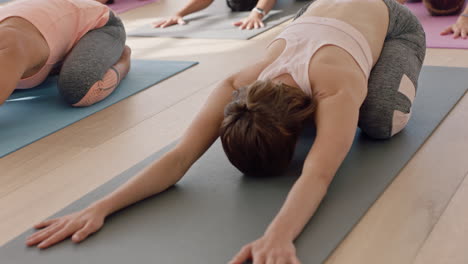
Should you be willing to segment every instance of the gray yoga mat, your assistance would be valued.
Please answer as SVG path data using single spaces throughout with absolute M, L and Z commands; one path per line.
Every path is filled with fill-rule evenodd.
M 151 24 L 146 25 L 129 32 L 127 36 L 138 37 L 164 37 L 187 38 L 233 39 L 249 39 L 278 25 L 290 19 L 307 2 L 292 0 L 279 0 L 277 4 L 271 12 L 265 17 L 264 21 L 265 27 L 260 29 L 242 30 L 232 25 L 235 22 L 247 17 L 250 12 L 231 12 L 229 8 L 224 0 L 216 0 L 212 5 L 205 10 L 192 14 L 186 17 L 187 24 L 182 26 L 178 25 L 165 28 L 153 28 Z
M 106 99 L 92 106 L 83 108 L 73 108 L 66 104 L 60 97 L 56 88 L 57 76 L 51 76 L 42 84 L 36 88 L 24 90 L 16 90 L 0 108 L 0 158 L 50 134 L 101 110 L 184 70 L 196 64 L 196 62 L 170 61 L 133 60 L 130 72 L 115 91 Z
M 227 161 L 219 141 L 193 166 L 179 184 L 164 193 L 136 204 L 109 217 L 103 229 L 81 244 L 76 245 L 68 240 L 47 250 L 25 247 L 25 238 L 34 231 L 29 230 L 0 248 L 0 263 L 17 264 L 31 263 L 40 264 L 70 264 L 99 263 L 103 264 L 160 263 L 182 264 L 189 263 L 225 263 L 245 244 L 261 236 L 267 226 L 280 208 L 291 186 L 301 171 L 302 162 L 313 140 L 313 130 L 304 133 L 289 172 L 279 177 L 264 179 L 244 177 Z M 422 73 L 412 121 L 402 133 L 390 140 L 372 140 L 358 133 L 351 151 L 338 172 L 321 206 L 297 241 L 298 257 L 306 264 L 322 263 L 353 227 L 415 153 L 466 91 L 468 69 L 458 68 L 424 67 Z M 55 216 L 66 214 L 81 209 L 119 186 L 152 161 L 161 156 L 172 145 L 158 152 L 116 177 L 59 212 Z

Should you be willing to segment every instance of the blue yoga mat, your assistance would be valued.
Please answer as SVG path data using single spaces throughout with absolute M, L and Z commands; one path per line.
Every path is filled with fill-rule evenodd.
M 65 103 L 59 95 L 56 85 L 57 81 L 57 76 L 50 77 L 42 84 L 36 88 L 25 90 L 19 90 L 13 93 L 3 106 L 0 106 L 0 158 L 52 133 L 78 121 L 153 85 L 174 75 L 198 63 L 196 62 L 174 61 L 165 61 L 133 60 L 131 70 L 118 87 L 108 98 L 92 106 L 83 108 L 77 108 L 71 107 Z

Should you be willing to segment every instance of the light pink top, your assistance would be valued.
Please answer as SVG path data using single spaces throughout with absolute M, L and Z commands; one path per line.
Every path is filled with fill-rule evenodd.
M 340 47 L 349 53 L 355 60 L 361 68 L 368 79 L 373 63 L 372 54 L 370 46 L 364 36 L 356 29 L 352 26 L 342 21 L 336 19 L 323 17 L 301 17 L 288 25 L 284 31 L 275 38 L 272 42 L 278 39 L 284 39 L 286 43 L 285 49 L 274 62 L 266 67 L 257 79 L 262 80 L 272 79 L 286 73 L 291 75 L 294 80 L 305 93 L 312 96 L 312 92 L 309 77 L 309 66 L 312 56 L 322 47 L 326 45 L 332 45 Z
M 16 0 L 0 8 L 0 22 L 10 17 L 20 17 L 32 23 L 41 33 L 47 42 L 50 50 L 49 58 L 43 68 L 36 74 L 19 82 L 17 88 L 21 89 L 34 87 L 43 82 L 57 62 L 62 61 L 78 41 L 88 32 L 93 29 L 99 28 L 105 25 L 109 18 L 109 8 L 96 1 L 90 0 Z

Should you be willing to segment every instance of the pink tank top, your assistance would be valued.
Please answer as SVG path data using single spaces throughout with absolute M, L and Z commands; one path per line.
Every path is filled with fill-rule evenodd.
M 41 33 L 47 42 L 50 50 L 49 58 L 43 68 L 36 74 L 19 82 L 17 88 L 21 89 L 34 87 L 43 82 L 50 72 L 56 63 L 62 61 L 79 40 L 88 32 L 93 29 L 99 28 L 105 25 L 109 18 L 109 8 L 96 1 L 90 0 L 16 0 L 0 8 L 0 22 L 10 17 L 20 17 L 32 23 Z
M 312 96 L 312 92 L 309 77 L 309 66 L 312 56 L 322 47 L 326 45 L 332 45 L 337 46 L 345 50 L 355 59 L 367 78 L 368 78 L 373 64 L 372 54 L 370 46 L 364 36 L 356 29 L 352 26 L 342 21 L 336 19 L 323 17 L 300 17 L 289 25 L 272 42 L 278 39 L 283 39 L 287 42 L 283 51 L 276 60 L 265 68 L 257 79 L 262 80 L 272 79 L 286 73 L 291 75 L 294 80 L 305 93 Z

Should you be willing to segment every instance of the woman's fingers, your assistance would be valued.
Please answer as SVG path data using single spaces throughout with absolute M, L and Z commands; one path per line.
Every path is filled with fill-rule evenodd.
M 289 263 L 294 264 L 301 264 L 299 260 L 296 256 L 294 256 Z
M 181 25 L 185 25 L 186 23 L 185 19 L 184 21 L 183 18 L 179 18 L 177 21 L 178 24 Z
M 269 256 L 265 259 L 267 260 L 263 263 L 268 264 L 286 264 L 285 262 L 272 256 Z
M 466 39 L 468 34 L 467 35 L 467 30 L 466 29 L 462 29 L 461 32 L 461 37 L 464 39 Z
M 443 35 L 447 35 L 452 33 L 453 31 L 452 26 L 450 26 L 448 27 L 439 34 Z
M 72 241 L 76 243 L 78 243 L 84 240 L 90 235 L 98 230 L 102 225 L 92 224 L 93 223 L 88 223 L 78 231 L 72 236 Z
M 168 26 L 172 25 L 176 23 L 177 22 L 172 19 L 168 19 L 165 23 L 161 25 L 161 28 L 164 28 Z
M 38 245 L 38 248 L 44 249 L 61 241 L 68 237 L 74 233 L 83 226 L 77 225 L 79 224 L 73 223 L 75 224 L 68 224 L 61 229 L 54 233 Z
M 161 21 L 157 21 L 153 23 L 153 27 L 157 28 L 158 27 L 159 27 L 165 23 L 167 21 L 165 20 L 159 20 Z
M 178 17 L 171 17 L 169 18 L 154 22 L 153 25 L 153 27 L 158 28 L 158 27 L 163 28 L 176 24 L 182 24 L 180 25 L 186 24 L 185 20 L 182 19 L 184 18 Z
M 453 32 L 453 38 L 455 39 L 459 38 L 460 34 L 460 31 L 462 31 L 458 28 L 456 28 Z
M 47 227 L 37 231 L 35 233 L 28 237 L 28 240 L 34 239 L 36 238 L 52 232 L 57 229 L 62 227 L 63 225 L 63 223 L 57 222 Z
M 64 225 L 62 224 L 56 224 L 48 227 L 37 232 L 32 235 L 26 240 L 26 244 L 29 246 L 32 246 L 37 244 L 41 242 L 49 237 L 62 228 L 63 228 Z
M 251 246 L 249 245 L 246 246 L 245 245 L 231 261 L 229 264 L 241 264 L 246 261 L 252 257 L 251 252 Z
M 255 21 L 254 24 L 254 28 L 256 29 L 260 28 L 260 23 L 257 21 Z
M 34 224 L 34 228 L 39 229 L 46 227 L 56 222 L 58 220 L 56 219 L 48 219 L 50 220 L 46 220 L 39 223 L 35 225 Z
M 246 24 L 246 29 L 251 30 L 254 26 L 254 21 L 248 21 L 247 26 Z
M 260 20 L 255 20 L 245 19 L 233 23 L 233 25 L 239 27 L 239 29 L 243 30 L 246 29 L 250 30 L 255 28 L 256 29 L 261 28 L 265 26 L 263 22 Z
M 248 20 L 244 20 L 241 26 L 240 27 L 241 31 L 242 30 L 246 29 L 248 24 Z
M 242 25 L 243 24 L 243 20 L 239 20 L 239 21 L 233 23 L 233 25 L 238 27 Z
M 253 264 L 265 264 L 266 258 L 264 254 L 260 253 L 253 255 Z

